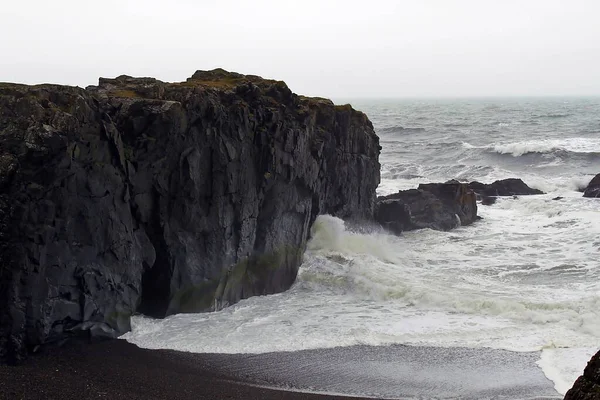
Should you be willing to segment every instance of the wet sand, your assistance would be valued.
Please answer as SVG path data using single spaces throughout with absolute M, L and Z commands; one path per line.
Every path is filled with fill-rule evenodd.
M 495 350 L 453 349 L 398 346 L 379 347 L 359 346 L 354 347 L 252 355 L 196 354 L 164 350 L 151 350 L 141 349 L 122 340 L 115 340 L 91 344 L 72 342 L 60 348 L 49 349 L 32 357 L 23 365 L 15 367 L 0 366 L 0 399 L 87 399 L 92 398 L 125 399 L 339 399 L 363 397 L 388 398 L 540 399 L 561 398 L 534 362 L 538 359 L 537 353 L 515 353 Z M 339 396 L 301 392 L 297 390 L 344 394 Z

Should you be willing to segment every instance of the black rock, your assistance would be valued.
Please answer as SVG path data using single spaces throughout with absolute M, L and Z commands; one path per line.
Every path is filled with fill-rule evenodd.
M 129 330 L 131 313 L 139 312 L 158 317 L 174 313 L 216 310 L 251 296 L 280 292 L 289 288 L 295 280 L 312 222 L 318 214 L 327 213 L 344 218 L 371 218 L 375 202 L 375 190 L 379 182 L 379 141 L 367 116 L 349 106 L 336 106 L 329 100 L 298 97 L 283 82 L 219 71 L 197 72 L 187 82 L 170 84 L 151 78 L 100 78 L 100 86 L 84 89 L 54 85 L 30 86 L 0 83 L 0 360 L 16 362 L 37 346 L 73 335 L 113 338 Z
M 398 234 L 403 231 L 425 228 L 448 231 L 461 225 L 468 225 L 477 220 L 477 208 L 475 195 L 466 185 L 455 181 L 444 183 L 421 184 L 418 189 L 405 190 L 388 196 L 379 197 L 377 201 L 375 216 L 376 221 L 392 232 Z
M 600 174 L 598 174 L 592 179 L 586 188 L 584 192 L 583 197 L 594 198 L 599 198 L 600 196 Z
M 588 363 L 584 371 L 583 375 L 578 378 L 571 389 L 566 394 L 564 400 L 596 400 L 600 399 L 600 352 L 597 352 Z
M 390 199 L 381 198 L 377 203 L 374 216 L 375 220 L 379 222 L 383 227 L 391 232 L 399 235 L 401 232 L 414 229 L 410 207 L 401 199 L 390 198 Z
M 490 184 L 486 184 L 475 181 L 468 184 L 469 188 L 471 189 L 481 196 L 503 196 L 528 195 L 545 194 L 541 190 L 531 188 L 524 183 L 521 179 L 509 178 L 510 179 L 498 180 Z
M 490 196 L 482 196 L 481 199 L 481 204 L 484 205 L 491 205 L 495 204 L 496 200 L 496 197 Z

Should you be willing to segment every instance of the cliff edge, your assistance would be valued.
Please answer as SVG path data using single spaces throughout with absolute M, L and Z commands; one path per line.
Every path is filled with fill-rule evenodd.
M 596 400 L 600 399 L 600 351 L 592 357 L 584 371 L 583 375 L 578 378 L 571 389 L 566 393 L 565 400 Z
M 379 177 L 379 141 L 367 116 L 347 106 L 336 106 L 329 100 L 297 96 L 282 82 L 216 70 L 197 72 L 184 83 L 165 83 L 152 78 L 119 77 L 99 80 L 99 85 L 85 89 L 54 85 L 31 86 L 0 83 L 0 361 L 15 363 L 39 346 L 74 335 L 117 336 L 130 329 L 130 316 L 137 311 L 157 318 L 176 313 L 216 310 L 251 296 L 282 292 L 294 283 L 311 226 L 317 215 L 326 213 L 345 218 L 366 218 L 372 216 Z

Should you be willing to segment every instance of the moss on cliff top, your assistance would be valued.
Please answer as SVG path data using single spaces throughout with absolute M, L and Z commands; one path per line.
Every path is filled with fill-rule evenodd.
M 118 90 L 114 90 L 107 92 L 110 97 L 133 98 L 138 98 L 142 97 L 141 95 L 134 90 L 128 89 L 116 89 Z
M 185 82 L 177 83 L 172 84 L 183 87 L 190 87 L 205 86 L 213 88 L 222 89 L 230 89 L 247 82 L 245 79 L 241 78 L 220 79 L 216 80 L 201 80 L 191 78 Z

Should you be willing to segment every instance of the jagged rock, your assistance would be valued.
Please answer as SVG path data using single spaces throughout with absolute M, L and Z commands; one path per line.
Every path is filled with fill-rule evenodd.
M 318 214 L 326 213 L 345 218 L 367 218 L 372 216 L 379 177 L 379 141 L 367 116 L 347 106 L 335 106 L 331 101 L 297 96 L 282 82 L 217 70 L 199 71 L 183 83 L 164 83 L 152 78 L 101 78 L 99 86 L 84 89 L 54 85 L 30 86 L 0 83 L 0 360 L 16 362 L 39 345 L 75 334 L 114 337 L 128 330 L 131 313 L 138 311 L 158 317 L 179 312 L 195 312 L 219 309 L 247 297 L 285 291 L 295 280 L 311 224 Z
M 520 179 L 512 178 L 507 179 L 498 180 L 490 184 L 486 184 L 475 181 L 468 184 L 469 188 L 481 196 L 504 196 L 527 195 L 545 194 L 543 192 L 537 189 L 531 188 Z
M 393 198 L 380 198 L 377 203 L 374 216 L 375 220 L 379 222 L 384 228 L 398 235 L 402 232 L 414 229 L 410 207 L 403 200 L 405 199 Z
M 586 188 L 584 192 L 583 197 L 593 198 L 597 198 L 600 197 L 600 174 L 598 174 L 592 179 Z
M 600 352 L 597 352 L 588 363 L 584 371 L 583 375 L 578 378 L 571 389 L 566 393 L 565 400 L 596 400 L 600 399 Z
M 417 189 L 404 190 L 394 194 L 378 198 L 375 213 L 375 219 L 385 228 L 397 234 L 403 231 L 425 228 L 440 230 L 449 230 L 462 225 L 468 225 L 477 220 L 477 207 L 475 194 L 464 184 L 454 181 L 444 183 L 421 184 Z

